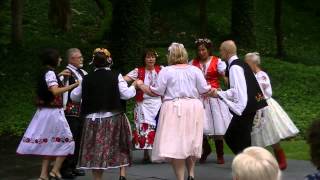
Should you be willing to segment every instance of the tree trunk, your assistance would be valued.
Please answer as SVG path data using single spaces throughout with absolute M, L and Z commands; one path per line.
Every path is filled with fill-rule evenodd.
M 12 25 L 12 38 L 11 40 L 13 45 L 18 46 L 16 45 L 21 45 L 23 37 L 23 30 L 22 26 L 23 14 L 23 0 L 12 0 L 11 3 L 11 7 Z
M 256 47 L 255 23 L 255 1 L 253 0 L 232 0 L 232 15 L 231 26 L 232 36 L 238 45 L 242 48 L 251 49 L 255 49 Z
M 147 41 L 150 29 L 150 1 L 142 0 L 115 0 L 117 1 L 112 1 L 113 5 L 113 10 L 111 26 L 111 52 L 112 56 L 115 61 L 115 67 L 121 71 L 127 72 L 136 66 L 142 62 L 141 56 L 145 48 L 146 42 Z
M 207 4 L 207 0 L 199 0 L 199 14 L 200 22 L 199 20 L 200 24 L 200 36 L 203 37 L 207 37 L 208 33 L 208 21 Z
M 104 3 L 100 0 L 94 0 L 96 3 L 101 12 L 103 17 L 106 15 Z
M 71 28 L 71 7 L 70 0 L 50 0 L 49 3 L 49 10 L 48 15 L 49 19 L 53 25 L 55 27 L 60 29 L 64 31 L 69 31 Z
M 284 38 L 282 26 L 282 7 L 283 1 L 281 0 L 275 0 L 275 4 L 274 19 L 274 26 L 276 38 L 276 45 L 277 49 L 276 56 L 279 57 L 283 57 L 285 56 L 284 45 Z

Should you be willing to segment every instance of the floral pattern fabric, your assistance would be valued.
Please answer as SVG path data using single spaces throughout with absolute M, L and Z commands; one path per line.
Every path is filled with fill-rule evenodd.
M 106 169 L 127 166 L 131 164 L 131 136 L 130 125 L 124 113 L 109 117 L 92 119 L 93 118 L 86 118 L 85 120 L 81 143 L 80 148 L 80 153 L 78 165 L 80 169 Z
M 140 123 L 142 124 L 137 124 L 137 126 L 133 131 L 133 142 L 135 149 L 152 149 L 156 132 L 156 127 L 152 125 L 145 123 Z

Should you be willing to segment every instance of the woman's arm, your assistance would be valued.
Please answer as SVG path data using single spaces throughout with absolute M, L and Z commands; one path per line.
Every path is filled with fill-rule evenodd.
M 123 79 L 127 82 L 129 83 L 135 80 L 133 79 L 127 75 L 125 75 L 124 77 L 123 75 Z
M 139 81 L 136 81 L 137 87 L 145 93 L 149 95 L 149 96 L 153 96 L 154 97 L 158 96 L 158 95 L 152 92 L 149 86 L 145 85 L 141 80 L 137 80 Z
M 56 85 L 49 87 L 49 91 L 51 91 L 52 92 L 54 96 L 59 95 L 76 87 L 79 85 L 79 82 L 75 82 L 75 83 L 68 86 L 63 87 L 59 87 Z

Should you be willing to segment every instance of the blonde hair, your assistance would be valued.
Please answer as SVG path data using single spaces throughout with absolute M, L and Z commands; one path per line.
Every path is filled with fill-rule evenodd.
M 168 49 L 168 63 L 169 65 L 182 64 L 187 64 L 188 62 L 188 55 L 186 49 L 185 49 L 183 44 L 177 43 L 176 44 L 175 42 L 171 44 Z
M 249 52 L 251 53 L 247 53 L 245 56 L 245 59 L 249 59 L 248 58 L 253 62 L 259 65 L 261 64 L 260 54 L 257 52 Z
M 234 179 L 239 180 L 281 180 L 281 172 L 278 165 L 277 161 L 275 159 L 269 151 L 263 148 L 259 147 L 250 147 L 245 149 L 242 153 L 238 154 L 234 159 L 232 163 L 232 172 Z

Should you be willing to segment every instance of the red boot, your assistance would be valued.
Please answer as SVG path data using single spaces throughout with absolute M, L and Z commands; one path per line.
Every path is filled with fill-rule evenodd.
M 203 147 L 203 149 L 201 157 L 199 161 L 200 164 L 206 163 L 205 162 L 207 158 L 210 154 L 212 150 L 211 149 L 210 145 L 208 141 L 208 138 L 204 136 L 203 141 L 202 149 Z
M 281 170 L 285 170 L 287 167 L 286 157 L 284 152 L 283 149 L 279 148 L 281 149 L 275 150 L 277 149 L 274 149 L 274 153 L 276 157 L 279 167 Z
M 217 162 L 215 163 L 219 164 L 223 164 L 225 163 L 224 158 L 223 142 L 223 140 L 215 140 L 215 144 L 217 157 Z

